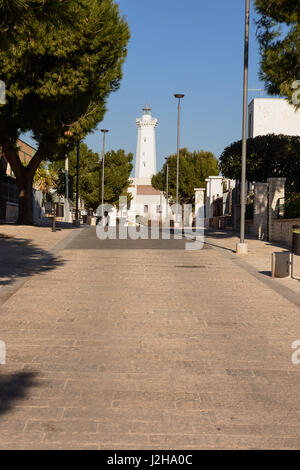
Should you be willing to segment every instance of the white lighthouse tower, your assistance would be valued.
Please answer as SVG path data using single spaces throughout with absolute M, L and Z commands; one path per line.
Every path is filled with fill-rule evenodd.
M 151 116 L 151 109 L 147 104 L 143 109 L 143 115 L 141 118 L 137 118 L 136 121 L 138 132 L 137 144 L 136 161 L 135 178 L 140 179 L 148 179 L 147 183 L 150 184 L 151 177 L 156 173 L 156 148 L 155 129 L 159 121 Z
M 143 109 L 143 114 L 141 118 L 137 118 L 136 121 L 138 131 L 135 176 L 128 190 L 131 195 L 130 209 L 128 211 L 128 219 L 130 223 L 134 224 L 138 215 L 150 220 L 154 223 L 158 223 L 165 218 L 166 212 L 168 209 L 168 205 L 162 191 L 153 188 L 151 184 L 151 178 L 156 172 L 156 148 L 155 129 L 159 121 L 151 116 L 151 108 L 146 105 Z

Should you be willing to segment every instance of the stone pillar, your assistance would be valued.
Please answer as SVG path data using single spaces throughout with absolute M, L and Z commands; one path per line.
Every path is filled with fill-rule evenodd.
M 268 182 L 269 193 L 268 202 L 268 237 L 270 242 L 276 240 L 275 229 L 275 222 L 277 218 L 277 210 L 279 199 L 285 197 L 285 184 L 286 178 L 268 178 L 267 182 Z M 282 204 L 285 201 L 281 201 Z
M 223 195 L 223 187 L 222 183 L 223 181 L 223 177 L 221 176 L 209 176 L 209 178 L 205 180 L 207 182 L 206 203 L 206 214 L 205 225 L 209 227 L 209 221 L 213 216 L 213 202 L 216 198 L 224 196 Z
M 205 179 L 206 185 L 206 196 L 205 215 L 205 226 L 209 226 L 210 211 L 210 207 L 211 195 L 210 197 L 211 189 L 211 182 L 209 178 L 207 179 Z
M 194 189 L 195 193 L 195 211 L 196 223 L 196 227 L 200 221 L 201 225 L 202 226 L 203 226 L 205 213 L 204 212 L 204 198 L 205 188 L 196 188 Z
M 253 220 L 255 235 L 260 239 L 267 239 L 268 219 L 268 183 L 254 183 L 254 211 Z

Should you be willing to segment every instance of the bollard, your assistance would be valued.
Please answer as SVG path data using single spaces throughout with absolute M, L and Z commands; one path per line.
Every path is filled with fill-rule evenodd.
M 282 278 L 287 277 L 293 277 L 293 254 L 290 252 L 273 252 L 272 255 L 272 277 Z
M 293 233 L 292 246 L 292 250 L 293 254 L 298 255 L 300 256 L 300 225 L 294 225 L 293 228 Z

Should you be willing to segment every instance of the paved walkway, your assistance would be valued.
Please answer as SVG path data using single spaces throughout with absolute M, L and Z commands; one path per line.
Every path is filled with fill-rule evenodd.
M 300 366 L 291 363 L 292 342 L 300 338 L 300 309 L 224 254 L 226 250 L 212 247 L 213 239 L 207 239 L 205 249 L 195 252 L 182 250 L 184 242 L 175 242 L 172 249 L 162 249 L 159 240 L 133 250 L 96 240 L 92 228 L 79 230 L 75 239 L 51 261 L 51 269 L 38 271 L 4 303 L 0 311 L 0 339 L 7 343 L 7 365 L 0 365 L 0 448 L 59 449 L 167 449 L 300 448 Z
M 266 282 L 269 286 L 272 285 L 275 290 L 279 290 L 288 297 L 292 297 L 291 292 L 289 296 L 289 291 L 293 291 L 294 295 L 294 299 L 298 298 L 298 306 L 300 306 L 300 256 L 293 256 L 293 278 L 278 278 L 271 280 L 271 261 L 273 252 L 279 252 L 288 251 L 288 249 L 282 245 L 265 241 L 259 241 L 253 237 L 245 239 L 248 245 L 248 255 L 239 257 L 235 256 L 236 244 L 239 240 L 238 236 L 235 232 L 215 231 L 206 231 L 206 241 L 208 245 L 222 250 L 224 254 L 251 271 L 256 273 L 258 278 L 263 282 Z

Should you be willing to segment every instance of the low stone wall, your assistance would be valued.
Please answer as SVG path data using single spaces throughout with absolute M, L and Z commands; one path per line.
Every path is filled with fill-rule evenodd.
M 19 207 L 19 205 L 15 203 L 11 202 L 6 202 L 6 206 L 5 221 L 9 223 L 16 223 L 18 219 Z
M 290 249 L 292 245 L 292 229 L 293 225 L 300 225 L 300 219 L 298 218 L 296 219 L 282 219 L 272 220 L 271 226 L 269 228 L 269 241 L 280 242 L 286 244 Z
M 245 222 L 245 233 L 254 236 L 256 236 L 256 232 L 255 228 L 254 221 L 250 219 L 246 219 Z
M 209 219 L 209 227 L 216 229 L 220 229 L 221 230 L 231 226 L 232 222 L 231 218 L 232 217 L 224 215 L 226 216 L 216 216 L 212 218 Z

